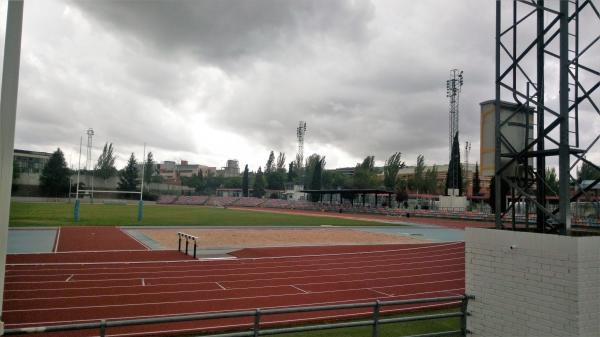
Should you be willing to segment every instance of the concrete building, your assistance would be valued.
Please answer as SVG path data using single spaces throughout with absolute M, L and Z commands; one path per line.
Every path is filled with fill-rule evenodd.
M 217 170 L 217 174 L 218 174 L 224 177 L 235 177 L 240 176 L 240 171 L 239 164 L 238 160 L 232 159 L 226 161 L 226 166 L 221 169 L 222 170 Z
M 14 161 L 18 170 L 19 174 L 33 174 L 35 173 L 40 174 L 52 154 L 51 153 L 14 149 Z

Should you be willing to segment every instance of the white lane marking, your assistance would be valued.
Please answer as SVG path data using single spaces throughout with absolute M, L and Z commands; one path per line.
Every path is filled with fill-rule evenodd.
M 158 302 L 133 303 L 125 304 L 118 304 L 100 305 L 86 306 L 64 307 L 57 307 L 45 308 L 4 310 L 3 312 L 43 311 L 60 310 L 67 310 L 91 308 L 125 307 L 129 307 L 153 305 L 160 305 L 184 303 L 214 302 L 247 299 L 265 298 L 300 295 L 329 293 L 338 292 L 343 292 L 363 290 L 369 290 L 369 288 L 357 288 L 353 289 L 331 290 L 317 292 L 312 292 L 305 294 L 292 293 L 288 294 L 282 294 L 259 296 L 240 297 L 230 298 L 207 299 L 191 300 L 166 301 Z M 402 286 L 417 285 L 437 283 L 455 281 L 463 279 L 450 279 L 452 280 L 429 281 L 401 285 Z M 379 287 L 375 286 L 370 286 L 374 288 L 387 288 L 384 286 Z M 399 285 L 394 285 L 394 287 L 399 286 Z M 386 286 L 391 287 L 393 286 Z
M 147 285 L 145 284 L 145 280 L 143 277 L 141 280 L 142 287 L 143 286 Z
M 65 281 L 65 282 L 69 282 L 74 276 L 74 274 L 71 274 Z
M 391 294 L 376 290 L 376 289 L 371 288 L 367 288 L 367 289 L 376 293 L 378 293 L 387 297 L 392 297 L 393 295 Z
M 223 290 L 228 290 L 226 288 L 222 286 L 219 282 L 213 282 Z
M 56 236 L 55 246 L 53 250 L 55 254 L 56 252 L 57 254 L 57 251 L 59 243 L 61 228 L 62 227 L 58 227 L 57 233 Z
M 21 327 L 43 325 L 50 324 L 86 322 L 94 322 L 99 319 L 114 320 L 120 319 L 119 320 L 143 318 L 156 317 L 167 317 L 177 315 L 184 315 L 228 312 L 235 310 L 235 311 L 254 310 L 254 306 L 247 308 L 239 308 L 205 312 L 191 312 L 171 314 L 161 315 L 125 316 L 127 317 L 107 317 L 90 320 L 83 320 L 83 319 L 64 321 L 57 321 L 37 322 L 21 324 L 6 324 L 7 326 L 14 327 Z M 367 298 L 359 298 L 337 301 L 319 302 L 307 303 L 284 306 L 265 307 L 264 309 L 301 307 L 305 306 L 322 305 L 347 303 L 374 300 L 372 296 Z M 423 292 L 394 296 L 394 298 L 400 298 L 409 297 L 415 295 L 437 293 L 446 293 L 452 291 L 458 291 L 465 290 L 462 288 L 458 288 L 456 289 L 442 290 Z M 289 295 L 276 295 L 279 296 L 291 296 Z M 406 308 L 410 310 L 415 308 Z M 394 310 L 386 311 L 387 312 L 391 312 Z M 454 303 L 461 303 L 459 302 L 451 302 Z M 404 310 L 403 308 L 398 310 Z M 368 312 L 372 314 L 372 311 Z
M 127 231 L 126 231 L 119 227 L 120 232 L 131 238 L 146 249 L 148 251 L 152 250 L 151 248 L 141 241 L 132 235 Z
M 273 272 L 265 271 L 242 274 L 238 273 L 224 274 L 215 274 L 219 272 L 236 271 L 264 269 L 293 269 L 297 270 L 304 268 L 315 271 L 315 267 L 323 267 L 327 266 L 327 268 L 319 268 L 327 270 L 340 269 L 360 268 L 376 266 L 386 267 L 387 266 L 398 266 L 422 264 L 431 264 L 434 262 L 438 262 L 461 259 L 464 260 L 464 254 L 459 253 L 443 254 L 438 254 L 420 258 L 416 261 L 404 262 L 394 258 L 359 261 L 343 261 L 331 263 L 319 263 L 299 265 L 282 265 L 266 267 L 249 266 L 244 268 L 216 269 L 191 268 L 180 270 L 144 271 L 137 271 L 106 273 L 84 273 L 85 269 L 64 270 L 63 272 L 55 274 L 16 274 L 13 272 L 9 272 L 7 278 L 7 282 L 11 282 L 10 278 L 26 277 L 53 276 L 61 276 L 73 271 L 78 271 L 83 277 L 90 276 L 113 275 L 129 275 L 133 278 L 139 278 L 131 275 L 135 273 L 142 274 L 172 274 L 183 273 L 188 276 L 199 277 L 246 275 L 269 273 L 282 273 L 288 271 L 277 271 Z M 196 272 L 204 272 L 209 275 L 189 275 Z M 105 280 L 125 280 L 128 278 L 120 278 L 110 279 L 106 278 Z M 167 276 L 165 277 L 153 277 L 156 278 L 176 278 L 179 276 Z M 447 257 L 442 259 L 431 259 L 437 257 Z M 335 268 L 336 265 L 340 265 L 344 267 Z M 381 262 L 397 262 L 386 264 Z M 352 267 L 347 265 L 357 265 Z
M 294 285 L 289 285 L 292 287 L 302 292 L 303 293 L 307 294 L 309 293 L 311 293 L 298 287 Z

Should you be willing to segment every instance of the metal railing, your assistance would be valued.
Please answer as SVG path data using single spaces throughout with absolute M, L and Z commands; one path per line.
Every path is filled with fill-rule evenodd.
M 178 251 L 182 253 L 182 240 L 185 240 L 185 255 L 189 255 L 188 251 L 189 249 L 189 242 L 193 240 L 193 257 L 196 258 L 197 254 L 197 243 L 198 237 L 181 232 L 177 232 L 178 240 Z
M 22 335 L 27 334 L 71 331 L 89 329 L 99 329 L 99 337 L 105 337 L 108 328 L 164 323 L 172 323 L 207 320 L 243 317 L 254 317 L 253 330 L 201 335 L 207 337 L 236 337 L 274 335 L 287 333 L 344 328 L 372 326 L 371 337 L 378 337 L 380 325 L 384 324 L 453 318 L 460 318 L 460 329 L 441 331 L 421 334 L 417 337 L 466 336 L 468 332 L 466 322 L 468 314 L 467 308 L 469 300 L 474 297 L 465 295 L 452 296 L 406 300 L 380 301 L 361 303 L 342 304 L 264 309 L 174 316 L 124 320 L 101 320 L 96 322 L 21 328 L 5 329 L 4 335 Z M 361 308 L 372 308 L 371 318 L 367 319 L 308 325 L 267 328 L 261 328 L 261 318 L 268 315 L 314 312 Z M 382 307 L 396 306 L 425 303 L 443 303 L 449 305 L 456 304 L 459 310 L 450 312 L 430 314 L 420 314 L 402 317 L 381 318 Z

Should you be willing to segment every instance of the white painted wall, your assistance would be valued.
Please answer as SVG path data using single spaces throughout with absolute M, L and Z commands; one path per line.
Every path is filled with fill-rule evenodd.
M 581 336 L 600 336 L 600 237 L 571 237 L 554 235 L 485 229 L 468 228 L 466 232 L 466 294 L 474 295 L 475 299 L 469 302 L 469 310 L 472 314 L 468 320 L 468 329 L 472 331 L 472 336 L 562 336 L 566 337 Z

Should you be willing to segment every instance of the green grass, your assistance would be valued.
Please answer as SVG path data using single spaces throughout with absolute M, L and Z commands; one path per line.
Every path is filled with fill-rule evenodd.
M 73 204 L 63 203 L 35 203 L 11 202 L 10 225 L 14 227 L 21 226 L 98 225 L 192 225 L 222 226 L 235 225 L 239 226 L 268 225 L 310 226 L 327 225 L 384 225 L 383 223 L 328 217 L 301 215 L 292 215 L 277 213 L 262 212 L 180 205 L 144 205 L 144 218 L 141 223 L 137 223 L 137 205 L 93 204 L 82 204 L 80 211 L 80 220 L 77 224 L 73 222 Z

